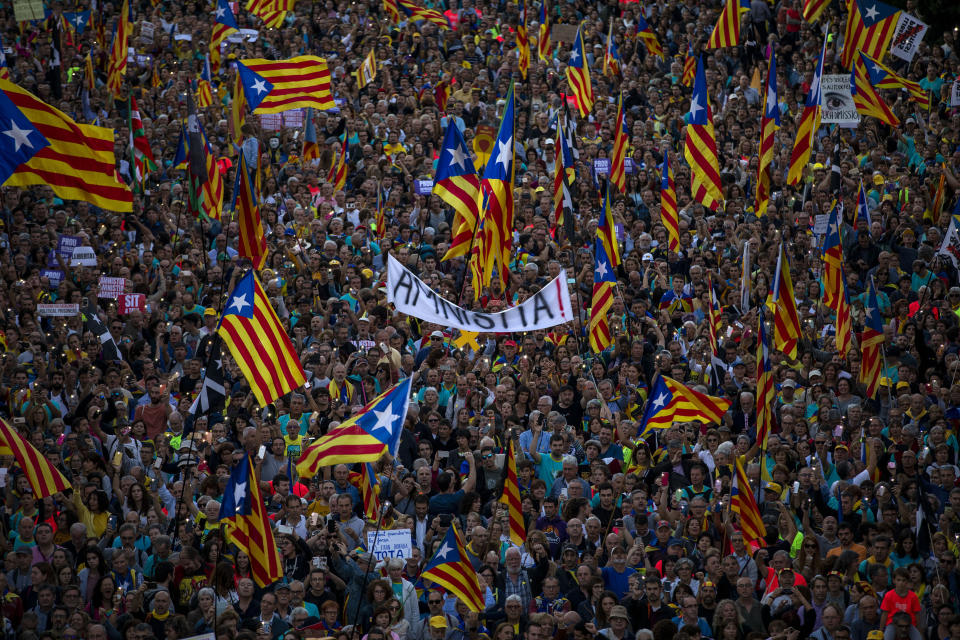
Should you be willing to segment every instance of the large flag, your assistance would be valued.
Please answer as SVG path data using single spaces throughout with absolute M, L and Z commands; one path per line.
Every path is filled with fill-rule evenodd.
M 906 89 L 911 99 L 924 109 L 930 109 L 930 99 L 928 94 L 919 83 L 905 78 L 877 60 L 861 52 L 859 58 L 868 73 L 870 82 L 876 89 Z
M 801 334 L 801 328 L 792 281 L 789 262 L 784 243 L 780 244 L 771 297 L 774 316 L 774 347 L 792 359 L 797 359 L 797 347 Z
M 359 69 L 355 72 L 358 89 L 362 89 L 366 86 L 373 82 L 376 76 L 377 68 L 377 63 L 375 55 L 375 49 L 371 50 L 364 59 Z
M 564 227 L 564 208 L 573 211 L 572 197 L 566 179 L 566 172 L 563 149 L 563 134 L 561 122 L 558 117 L 557 122 L 557 132 L 555 146 L 555 165 L 553 185 L 554 223 L 554 229 Z
M 609 313 L 613 303 L 615 286 L 617 281 L 614 267 L 610 256 L 604 242 L 598 237 L 595 244 L 595 258 L 594 279 L 589 327 L 589 340 L 591 348 L 594 353 L 599 353 L 609 348 L 613 341 L 613 336 L 610 330 L 609 321 Z
M 518 52 L 518 68 L 523 79 L 526 80 L 530 64 L 530 46 L 527 28 L 526 24 L 527 12 L 526 0 L 519 0 L 519 20 L 516 33 L 516 44 Z
M 726 0 L 714 29 L 705 46 L 706 50 L 737 46 L 740 38 L 741 15 L 750 9 L 750 4 L 748 0 Z
M 203 381 L 199 392 L 189 410 L 190 415 L 217 413 L 222 413 L 225 408 L 225 377 L 222 360 L 222 342 L 219 336 L 215 335 L 212 340 L 203 375 Z
M 471 564 L 467 555 L 462 538 L 456 525 L 450 525 L 440 546 L 421 572 L 421 579 L 426 583 L 431 583 L 442 588 L 468 607 L 470 611 L 481 612 L 485 607 L 484 596 L 479 584 L 478 576 Z
M 829 24 L 824 34 L 823 46 L 820 53 L 798 126 L 791 158 L 787 181 L 789 185 L 796 185 L 800 183 L 803 173 L 803 169 L 807 166 L 812 149 L 813 140 L 820 125 L 821 109 L 821 81 L 829 29 Z
M 241 257 L 249 258 L 253 265 L 254 269 L 262 269 L 267 260 L 267 245 L 259 208 L 260 200 L 260 195 L 255 188 L 258 181 L 256 177 L 259 167 L 248 167 L 246 161 L 246 154 L 240 153 L 234 188 L 234 196 L 232 207 L 236 215 L 239 239 L 238 246 L 238 252 Z
M 756 368 L 757 373 L 756 404 L 757 433 L 756 442 L 762 451 L 766 451 L 767 438 L 772 429 L 775 420 L 774 405 L 776 394 L 772 362 L 770 358 L 770 345 L 768 333 L 765 324 L 765 314 L 761 305 L 758 315 L 758 338 Z
M 5 135 L 0 138 L 0 183 L 6 181 L 20 166 L 29 161 L 38 151 L 49 146 L 50 142 L 15 104 L 11 100 L 6 94 L 0 91 L 0 129 Z
M 283 578 L 284 574 L 282 562 L 259 487 L 253 464 L 249 455 L 244 455 L 232 470 L 225 489 L 218 519 L 227 525 L 227 541 L 233 543 L 249 557 L 251 574 L 255 582 L 261 587 L 265 587 Z
M 542 61 L 548 63 L 552 62 L 551 49 L 551 41 L 549 20 L 547 10 L 547 4 L 546 0 L 542 0 L 540 8 L 539 17 L 538 57 Z
M 148 138 L 145 133 L 142 121 L 135 98 L 130 96 L 128 104 L 128 111 L 129 145 L 131 150 L 134 188 L 142 185 L 148 173 L 157 169 Z
M 509 267 L 511 259 L 512 237 L 514 222 L 514 155 L 515 157 L 514 87 L 511 83 L 507 96 L 502 118 L 494 148 L 483 175 L 481 185 L 485 194 L 488 198 L 488 209 L 486 213 L 484 257 L 483 257 L 485 280 L 489 282 L 493 266 L 497 266 L 498 276 L 505 291 L 509 283 Z
M 591 82 L 589 67 L 584 51 L 580 29 L 578 28 L 574 44 L 568 59 L 565 73 L 572 92 L 576 100 L 577 107 L 581 117 L 586 117 L 592 110 L 594 103 L 594 94 Z
M 761 546 L 765 546 L 764 539 L 766 532 L 758 505 L 755 499 L 747 476 L 741 460 L 737 457 L 734 462 L 735 472 L 732 481 L 730 506 L 732 511 L 738 514 L 742 531 L 745 539 L 749 542 L 754 542 Z
M 502 494 L 499 501 L 507 506 L 510 528 L 509 534 L 511 543 L 519 547 L 524 544 L 526 537 L 526 530 L 519 487 L 515 447 L 514 440 L 510 439 L 505 462 L 505 475 Z
M 892 127 L 900 126 L 900 121 L 872 84 L 869 72 L 862 56 L 857 56 L 851 75 L 851 91 L 855 106 L 861 115 L 874 117 Z
M 448 19 L 439 11 L 435 9 L 429 9 L 422 7 L 411 0 L 398 0 L 399 9 L 412 21 L 416 22 L 425 21 L 432 23 L 442 29 L 450 29 L 450 24 Z
M 824 268 L 822 277 L 823 285 L 823 302 L 836 314 L 835 327 L 837 349 L 842 359 L 845 357 L 851 345 L 851 319 L 843 272 L 843 253 L 840 233 L 841 209 L 842 205 L 838 202 L 832 208 L 824 241 L 823 258 Z
M 454 209 L 453 233 L 448 250 L 441 260 L 467 255 L 473 242 L 479 216 L 480 198 L 480 181 L 459 127 L 451 120 L 448 124 L 439 158 L 433 189 L 433 193 Z
M 349 145 L 348 143 L 349 137 L 348 133 L 344 132 L 344 138 L 341 149 L 336 160 L 331 166 L 327 178 L 327 182 L 332 183 L 334 192 L 345 190 L 347 180 L 349 156 Z
M 128 48 L 128 41 L 133 29 L 130 21 L 129 0 L 124 0 L 118 21 L 116 25 L 108 65 L 108 75 L 107 86 L 114 98 L 119 99 L 123 97 L 123 87 L 127 70 Z
M 200 124 L 197 116 L 196 105 L 192 93 L 188 91 L 186 98 L 188 114 L 185 140 L 187 145 L 189 163 L 188 172 L 189 179 L 188 188 L 188 197 L 189 207 L 194 216 L 199 217 L 205 212 L 202 206 L 204 199 L 203 186 L 207 181 L 208 177 L 206 169 L 206 149 L 203 136 L 200 130 Z
M 866 387 L 868 397 L 876 398 L 880 385 L 880 381 L 883 369 L 883 356 L 882 351 L 884 343 L 883 324 L 877 299 L 875 286 L 872 279 L 869 283 L 865 308 L 864 329 L 861 335 L 860 343 L 862 356 L 859 379 Z
M 283 25 L 287 12 L 294 10 L 295 0 L 249 0 L 246 5 L 247 12 L 248 11 L 262 20 L 264 25 L 269 28 L 279 29 Z
M 615 78 L 622 76 L 622 60 L 613 39 L 613 20 L 611 20 L 608 31 L 608 35 L 604 55 L 602 72 L 604 76 Z
M 212 71 L 218 73 L 221 59 L 220 46 L 227 36 L 239 31 L 239 27 L 234 13 L 229 0 L 218 0 L 216 5 L 215 20 L 212 31 L 209 49 Z
M 320 158 L 320 150 L 317 140 L 315 124 L 313 118 L 313 108 L 307 108 L 305 112 L 304 121 L 304 138 L 301 153 L 301 159 L 303 163 L 307 163 L 313 160 Z
M 896 29 L 900 14 L 897 8 L 875 0 L 846 0 L 847 21 L 844 33 L 843 46 L 840 56 L 840 62 L 844 69 L 851 69 L 859 51 L 874 59 L 881 60 L 885 54 Z
M 623 106 L 622 91 L 618 101 L 618 109 L 616 118 L 614 122 L 615 134 L 613 147 L 610 162 L 610 180 L 618 189 L 621 193 L 626 193 L 626 173 L 625 162 L 627 151 L 629 136 L 626 126 L 625 116 Z
M 856 209 L 854 216 L 854 227 L 856 228 L 861 218 L 866 221 L 868 227 L 872 224 L 868 199 L 861 179 L 859 184 L 858 197 Z
M 771 173 L 770 168 L 773 160 L 776 132 L 780 127 L 780 111 L 778 99 L 776 72 L 776 60 L 774 50 L 771 46 L 766 87 L 766 94 L 761 126 L 761 135 L 755 209 L 755 215 L 759 217 L 765 214 L 769 206 Z
M 640 433 L 642 438 L 655 429 L 665 429 L 671 427 L 674 421 L 686 422 L 699 421 L 706 424 L 719 423 L 731 404 L 729 400 L 712 396 L 696 391 L 669 377 L 659 375 L 648 395 L 647 405 L 641 423 Z
M 685 138 L 684 155 L 691 171 L 691 193 L 694 200 L 701 203 L 709 209 L 718 210 L 723 199 L 719 171 L 717 149 L 712 112 L 710 107 L 702 56 L 698 60 Z
M 64 476 L 57 467 L 50 463 L 44 455 L 40 453 L 28 439 L 20 435 L 16 429 L 0 418 L 0 454 L 7 455 L 12 455 L 28 480 L 36 498 L 40 500 L 71 488 L 71 484 Z
M 115 169 L 114 142 L 114 130 L 78 123 L 59 110 L 43 102 L 32 94 L 9 81 L 0 79 L 0 88 L 40 135 L 50 143 L 40 149 L 27 161 L 19 165 L 5 183 L 6 186 L 20 186 L 45 185 L 50 187 L 57 196 L 63 199 L 83 201 L 105 210 L 123 213 L 132 212 L 132 193 L 129 187 L 118 179 Z M 40 138 L 35 134 L 27 134 L 31 143 L 39 144 Z
M 669 152 L 665 150 L 661 173 L 661 183 L 660 196 L 661 202 L 660 219 L 668 234 L 668 250 L 673 253 L 680 252 L 679 219 L 673 172 L 669 164 Z
M 698 57 L 693 54 L 693 44 L 691 39 L 688 43 L 688 47 L 684 63 L 681 81 L 684 86 L 692 86 L 696 76 Z
M 831 0 L 803 0 L 802 13 L 804 20 L 810 23 L 815 22 L 829 5 Z
M 115 362 L 123 359 L 118 346 L 112 335 L 105 324 L 96 313 L 85 314 L 82 316 L 84 321 L 84 329 L 93 333 L 100 343 L 101 356 L 102 360 L 110 362 Z
M 194 158 L 191 154 L 190 138 L 196 138 L 196 134 L 190 135 L 186 130 L 182 130 L 173 164 L 175 169 L 187 168 L 190 162 L 197 162 L 205 173 L 206 178 L 200 182 L 200 192 L 202 196 L 197 198 L 201 213 L 211 219 L 219 221 L 223 202 L 223 179 L 219 171 L 218 163 L 212 152 L 212 148 L 199 121 L 195 121 L 199 138 L 196 147 L 202 150 L 202 158 Z M 188 95 L 187 102 L 189 107 L 192 103 L 192 95 Z M 192 125 L 188 117 L 188 128 Z
M 250 269 L 237 283 L 226 304 L 217 330 L 248 382 L 261 408 L 303 385 L 306 377 L 296 352 L 254 271 Z
M 616 225 L 614 224 L 612 208 L 610 200 L 610 188 L 608 183 L 605 193 L 603 210 L 600 217 L 596 231 L 598 240 L 604 245 L 604 250 L 610 261 L 612 269 L 616 269 L 621 263 L 621 258 L 620 249 L 617 237 Z
M 254 114 L 277 113 L 301 107 L 310 107 L 322 110 L 334 109 L 335 105 L 331 92 L 331 78 L 326 61 L 322 58 L 307 55 L 283 60 L 249 59 L 237 61 L 237 69 L 244 91 L 247 103 Z
M 392 23 L 399 23 L 401 20 L 400 12 L 397 4 L 397 0 L 383 0 L 383 9 Z
M 408 377 L 391 387 L 368 403 L 360 412 L 346 420 L 315 441 L 303 452 L 296 465 L 298 474 L 302 477 L 314 477 L 321 467 L 359 462 L 376 462 L 385 453 L 396 454 L 405 419 L 410 396 L 412 379 Z
M 648 54 L 662 59 L 664 57 L 662 45 L 659 42 L 655 34 L 645 19 L 641 11 L 636 17 L 637 38 L 638 36 L 643 43 Z

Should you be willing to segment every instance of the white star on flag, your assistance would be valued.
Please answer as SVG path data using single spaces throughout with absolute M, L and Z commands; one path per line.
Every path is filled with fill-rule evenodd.
M 258 78 L 253 84 L 253 88 L 258 94 L 261 93 L 267 92 L 267 88 L 266 88 L 264 80 Z
M 2 132 L 14 140 L 15 148 L 15 152 L 19 152 L 21 146 L 26 146 L 32 149 L 33 145 L 29 142 L 29 137 L 31 130 L 19 128 L 16 122 L 11 121 L 11 128 Z
M 448 554 L 452 553 L 452 549 L 445 541 L 442 546 L 438 549 L 436 557 L 438 559 L 444 559 Z
M 385 411 L 374 411 L 374 413 L 377 417 L 377 420 L 373 428 L 374 431 L 380 429 L 392 430 L 392 426 L 398 415 L 393 413 L 391 404 L 388 403 Z
M 777 105 L 776 100 L 776 96 L 773 92 L 768 90 L 767 95 L 767 108 L 768 116 L 772 117 L 773 112 Z
M 218 19 L 222 18 L 225 11 L 224 7 L 220 6 L 219 5 L 216 11 L 216 18 Z
M 569 61 L 572 63 L 576 63 L 576 62 L 580 55 L 578 50 L 577 47 L 574 47 L 569 57 Z
M 461 171 L 465 170 L 464 161 L 465 163 L 466 156 L 462 148 L 458 145 L 448 150 L 452 158 L 451 163 L 452 165 L 456 165 L 460 167 Z
M 662 393 L 655 398 L 652 404 L 655 410 L 663 407 L 666 403 L 668 397 L 666 393 Z
M 876 8 L 876 4 L 874 4 L 867 8 L 865 15 L 866 19 L 870 21 L 875 21 L 879 13 Z
M 607 266 L 604 260 L 600 260 L 597 265 L 596 272 L 597 276 L 602 279 L 606 276 L 607 272 Z
M 503 165 L 505 172 L 508 168 L 512 158 L 512 136 L 505 142 L 498 142 L 498 154 L 497 163 Z
M 245 293 L 235 297 L 229 308 L 236 309 L 237 313 L 242 313 L 244 308 L 247 306 L 251 306 L 251 303 L 246 300 L 247 294 Z
M 691 99 L 690 110 L 691 120 L 695 120 L 697 117 L 697 111 L 704 109 L 698 103 L 698 99 L 696 95 Z
M 236 483 L 234 490 L 235 512 L 240 513 L 243 508 L 246 492 L 247 482 Z

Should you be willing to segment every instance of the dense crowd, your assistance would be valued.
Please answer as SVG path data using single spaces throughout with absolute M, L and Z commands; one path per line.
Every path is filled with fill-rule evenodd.
M 908 0 L 905 9 L 931 25 L 912 61 L 886 62 L 930 92 L 931 110 L 920 110 L 900 91 L 882 93 L 903 124 L 895 129 L 866 117 L 857 129 L 820 128 L 800 186 L 785 183 L 796 126 L 828 24 L 825 73 L 836 73 L 846 13 L 835 1 L 815 25 L 803 21 L 798 0 L 750 2 L 737 48 L 703 52 L 726 202 L 715 213 L 692 201 L 682 147 L 691 89 L 681 81 L 688 48 L 699 55 L 722 6 L 715 2 L 549 2 L 545 11 L 554 34 L 581 32 L 598 102 L 588 119 L 575 115 L 564 74 L 572 40 L 554 41 L 549 63 L 537 58 L 539 4 L 527 6 L 532 66 L 522 79 L 516 49 L 518 4 L 480 0 L 435 5 L 457 24 L 454 31 L 426 22 L 392 24 L 378 0 L 297 4 L 279 29 L 269 29 L 234 4 L 243 35 L 225 43 L 212 105 L 199 114 L 227 187 L 220 221 L 190 215 L 186 172 L 174 163 L 190 92 L 202 68 L 215 16 L 210 3 L 137 2 L 125 90 L 135 97 L 157 165 L 126 216 L 59 197 L 46 187 L 4 188 L 0 214 L 0 320 L 4 334 L 0 413 L 68 476 L 73 490 L 38 500 L 11 456 L 3 457 L 3 636 L 8 640 L 162 640 L 208 633 L 229 640 L 325 637 L 374 640 L 604 638 L 780 640 L 960 639 L 960 466 L 960 281 L 953 257 L 941 250 L 960 183 L 960 110 L 949 103 L 958 68 L 955 30 Z M 230 208 L 239 144 L 260 154 L 262 213 L 270 256 L 259 276 L 302 361 L 310 384 L 263 408 L 224 348 L 226 410 L 193 412 L 225 296 L 249 265 L 237 252 L 238 228 Z M 463 258 L 444 260 L 455 216 L 438 197 L 416 193 L 416 180 L 433 178 L 446 127 L 457 126 L 478 160 L 496 133 L 510 81 L 516 81 L 516 212 L 509 288 L 473 292 Z M 107 27 L 70 33 L 53 21 L 16 22 L 9 2 L 4 9 L 6 63 L 12 80 L 80 121 L 115 127 L 118 174 L 131 179 L 127 104 L 105 88 L 110 33 L 121 6 L 107 1 L 91 7 Z M 386 255 L 391 254 L 452 302 L 493 312 L 523 301 L 564 268 L 578 318 L 551 331 L 479 335 L 478 348 L 457 342 L 458 332 L 395 313 L 385 297 Z M 395 382 L 410 375 L 414 391 L 398 455 L 376 463 L 382 519 L 370 520 L 347 465 L 328 467 L 315 478 L 296 476 L 300 452 Z M 231 124 L 235 58 L 326 57 L 338 109 L 315 113 L 320 160 L 302 161 L 303 128 L 249 114 L 240 133 Z M 837 356 L 833 313 L 821 302 L 820 238 L 812 230 L 836 199 L 842 201 L 846 283 L 856 332 L 863 330 L 867 282 L 876 283 L 886 349 L 880 393 L 870 398 L 860 380 L 860 350 Z M 610 204 L 624 258 L 609 319 L 615 344 L 598 355 L 587 346 L 595 235 L 606 179 L 593 173 L 594 160 L 611 156 L 618 96 L 622 93 L 634 170 Z M 796 361 L 774 351 L 775 422 L 765 448 L 756 441 L 756 315 L 768 297 L 781 240 L 785 246 L 804 332 Z M 261 587 L 217 520 L 230 469 L 246 453 L 252 455 L 283 562 L 284 580 Z M 720 424 L 680 423 L 638 439 L 647 391 L 659 373 L 733 402 Z M 486 601 L 479 614 L 419 576 L 451 525 L 460 529 Z M 777 52 L 780 119 L 767 215 L 755 217 L 757 151 L 769 49 Z M 574 225 L 557 228 L 552 209 L 557 117 L 573 132 L 577 177 L 572 189 Z M 766 527 L 766 540 L 747 540 L 729 506 L 734 459 L 745 464 Z M 527 542 L 513 546 L 502 493 L 508 440 L 515 441 Z M 676 175 L 681 251 L 670 252 L 660 214 L 660 173 L 666 150 Z M 111 361 L 80 316 L 40 316 L 37 304 L 71 302 L 104 322 L 123 359 Z M 412 555 L 377 563 L 367 549 L 367 531 L 410 529 Z M 74 236 L 97 252 L 98 266 L 75 266 L 54 256 L 60 235 Z M 99 296 L 99 276 L 124 277 L 126 293 L 144 293 L 144 309 L 119 309 L 119 300 Z M 327 172 L 345 135 L 350 145 L 346 187 L 336 192 Z M 640 11 L 665 50 L 663 60 L 649 55 L 635 32 Z M 712 354 L 707 314 L 713 292 L 723 311 L 718 357 Z M 354 73 L 372 49 L 380 66 L 372 84 L 358 90 Z M 610 32 L 622 59 L 620 77 L 601 73 Z M 88 102 L 80 87 L 88 51 L 98 78 Z M 861 181 L 871 219 L 854 216 Z M 378 198 L 385 208 L 385 229 L 375 229 Z M 744 292 L 744 244 L 750 247 Z

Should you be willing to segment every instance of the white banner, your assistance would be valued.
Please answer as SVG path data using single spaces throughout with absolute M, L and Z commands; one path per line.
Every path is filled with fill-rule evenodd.
M 120 295 L 124 295 L 125 282 L 125 278 L 119 277 L 100 276 L 98 284 L 99 288 L 98 297 L 103 298 L 118 299 Z
M 901 10 L 895 32 L 891 41 L 890 54 L 908 62 L 912 61 L 929 26 L 917 18 Z
M 84 246 L 79 246 L 73 249 L 70 262 L 70 266 L 85 266 L 96 267 L 98 263 L 96 253 L 92 247 Z
M 942 242 L 938 255 L 948 257 L 955 268 L 960 269 L 960 233 L 958 235 L 957 222 L 955 218 L 952 218 L 948 230 Z
M 825 124 L 836 123 L 842 126 L 855 128 L 860 123 L 860 117 L 853 99 L 851 89 L 851 74 L 824 74 L 821 81 L 821 103 L 822 113 L 821 122 Z
M 367 548 L 374 556 L 376 561 L 392 558 L 409 558 L 412 553 L 412 538 L 410 529 L 403 529 L 399 530 L 367 531 Z
M 484 333 L 493 332 L 522 332 L 549 328 L 572 321 L 574 317 L 564 270 L 553 280 L 528 299 L 519 305 L 498 313 L 483 313 L 464 309 L 442 298 L 427 285 L 391 255 L 388 262 L 387 292 L 388 298 L 400 312 L 430 322 L 461 330 Z
M 71 304 L 37 304 L 36 308 L 38 315 L 50 317 L 70 317 L 79 315 L 79 303 L 73 303 Z
M 960 77 L 952 84 L 950 103 L 950 107 L 960 106 Z

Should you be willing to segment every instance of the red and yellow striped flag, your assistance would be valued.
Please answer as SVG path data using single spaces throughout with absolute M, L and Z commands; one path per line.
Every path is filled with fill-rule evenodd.
M 540 8 L 539 19 L 538 56 L 540 60 L 547 63 L 551 63 L 551 45 L 550 28 L 546 0 L 542 0 Z
M 334 192 L 345 190 L 347 178 L 348 156 L 349 150 L 348 143 L 349 135 L 345 130 L 342 147 L 336 161 L 332 164 L 327 177 L 327 182 L 332 183 Z
M 804 19 L 805 20 L 810 23 L 816 22 L 825 9 L 829 6 L 831 0 L 803 0 L 802 14 Z
M 433 192 L 454 209 L 453 235 L 448 249 L 442 260 L 466 255 L 474 241 L 480 206 L 480 180 L 459 128 L 455 125 L 448 125 L 437 165 Z
M 564 167 L 563 136 L 562 124 L 558 117 L 557 122 L 557 130 L 555 146 L 555 164 L 553 202 L 554 206 L 554 222 L 553 233 L 555 238 L 556 228 L 562 228 L 564 223 L 564 209 L 569 208 L 573 210 L 572 198 L 566 180 L 566 168 Z
M 578 28 L 574 44 L 568 59 L 565 74 L 577 104 L 578 111 L 583 118 L 587 117 L 592 110 L 595 99 L 591 81 L 589 67 L 583 47 L 580 28 Z
M 510 529 L 509 533 L 511 542 L 518 547 L 524 544 L 526 537 L 526 529 L 522 511 L 522 506 L 519 488 L 515 448 L 514 441 L 510 439 L 508 447 L 505 464 L 505 475 L 502 495 L 499 501 L 508 507 Z
M 259 209 L 259 194 L 255 188 L 257 180 L 246 163 L 246 156 L 242 151 L 239 155 L 239 161 L 236 178 L 233 207 L 237 217 L 239 236 L 238 251 L 240 256 L 249 258 L 257 270 L 263 268 L 267 257 L 267 246 Z M 259 166 L 252 169 L 259 174 Z
M 766 451 L 767 438 L 772 429 L 775 420 L 774 405 L 776 394 L 774 383 L 772 362 L 770 358 L 770 347 L 768 334 L 765 323 L 765 314 L 761 306 L 758 316 L 757 375 L 756 400 L 757 437 L 756 442 L 762 451 Z
M 424 582 L 438 585 L 455 597 L 472 611 L 481 612 L 485 607 L 483 592 L 480 587 L 477 573 L 473 568 L 468 557 L 456 521 L 448 529 L 443 541 L 422 571 L 421 578 Z
M 845 358 L 851 346 L 852 329 L 850 311 L 843 271 L 843 252 L 840 231 L 840 204 L 835 203 L 830 214 L 827 231 L 824 239 L 823 260 L 824 268 L 822 277 L 823 285 L 823 301 L 837 315 L 834 323 L 836 336 L 836 346 L 841 358 Z
M 127 68 L 128 48 L 128 43 L 132 30 L 129 15 L 129 0 L 124 0 L 114 36 L 108 66 L 108 76 L 107 85 L 113 96 L 118 99 L 123 97 L 123 87 Z
M 518 68 L 523 79 L 526 80 L 530 64 L 530 46 L 527 28 L 527 8 L 525 0 L 519 0 L 519 21 L 517 26 L 516 39 L 516 44 L 518 51 Z
M 0 453 L 7 455 L 12 455 L 27 478 L 36 498 L 41 499 L 69 489 L 71 485 L 60 471 L 53 465 L 26 439 L 4 420 L 0 419 Z
M 702 56 L 698 60 L 685 138 L 684 156 L 691 170 L 691 194 L 694 200 L 713 210 L 718 210 L 723 200 L 719 173 L 717 149 L 712 112 L 710 107 Z
M 764 538 L 766 531 L 759 508 L 755 499 L 747 476 L 740 457 L 736 457 L 735 462 L 735 473 L 732 481 L 730 506 L 732 511 L 739 515 L 741 528 L 745 539 L 749 542 L 755 543 L 759 546 L 765 546 Z
M 741 18 L 743 13 L 750 10 L 749 0 L 726 0 L 714 29 L 705 46 L 708 50 L 713 49 L 737 46 L 740 38 Z
M 618 101 L 618 109 L 616 118 L 614 122 L 615 132 L 614 143 L 611 156 L 610 165 L 610 180 L 618 189 L 622 193 L 626 193 L 626 174 L 625 161 L 627 152 L 628 140 L 628 134 L 624 115 L 622 91 Z
M 687 53 L 685 57 L 681 82 L 684 86 L 692 86 L 696 75 L 697 63 L 697 58 L 693 52 L 692 39 L 688 44 Z
M 801 334 L 801 327 L 796 302 L 789 262 L 784 244 L 780 243 L 771 296 L 771 305 L 774 315 L 774 345 L 777 350 L 792 359 L 796 359 L 798 354 L 798 344 Z
M 661 188 L 660 192 L 661 202 L 660 219 L 668 233 L 668 250 L 675 253 L 680 251 L 679 221 L 673 172 L 669 164 L 669 152 L 665 150 L 663 163 L 661 169 Z
M 861 351 L 862 355 L 859 379 L 866 387 L 868 398 L 876 398 L 880 387 L 880 381 L 882 374 L 882 365 L 883 357 L 882 350 L 884 342 L 883 323 L 877 299 L 875 285 L 871 279 L 868 286 L 867 299 L 865 305 L 864 329 L 861 335 Z M 861 442 L 861 446 L 865 446 L 865 442 Z
M 613 336 L 610 330 L 609 321 L 609 313 L 613 303 L 614 291 L 617 282 L 615 267 L 603 240 L 598 236 L 595 245 L 594 280 L 589 323 L 589 342 L 593 353 L 600 353 L 609 348 L 613 341 Z
M 840 57 L 840 62 L 844 69 L 850 70 L 859 51 L 868 56 L 881 61 L 887 50 L 898 23 L 900 12 L 897 8 L 875 0 L 846 0 L 847 20 L 844 33 L 843 46 Z
M 787 180 L 788 185 L 798 185 L 803 177 L 803 171 L 807 164 L 812 150 L 813 139 L 820 125 L 821 109 L 821 80 L 823 72 L 827 40 L 829 33 L 829 25 L 826 30 L 821 51 L 797 129 Z
M 237 61 L 237 68 L 246 96 L 247 102 L 253 112 L 258 114 L 269 113 L 278 113 L 296 108 L 312 107 L 321 110 L 328 110 L 336 107 L 331 91 L 331 79 L 329 70 L 325 59 L 314 56 L 300 56 L 283 60 L 249 59 Z
M 770 193 L 770 167 L 773 161 L 776 132 L 780 127 L 780 110 L 778 100 L 775 53 L 771 47 L 766 88 L 764 112 L 762 118 L 755 210 L 756 217 L 760 217 L 766 213 L 769 205 Z
M 277 29 L 282 26 L 287 12 L 294 10 L 295 4 L 295 0 L 248 0 L 246 7 L 247 11 L 261 19 L 266 27 Z
M 348 481 L 357 489 L 360 494 L 364 517 L 369 520 L 376 521 L 380 514 L 381 503 L 379 497 L 379 482 L 371 462 L 360 463 L 360 470 L 355 472 L 349 472 Z

